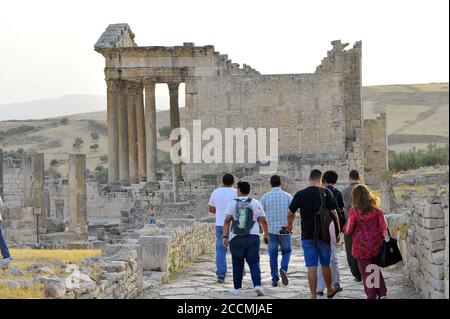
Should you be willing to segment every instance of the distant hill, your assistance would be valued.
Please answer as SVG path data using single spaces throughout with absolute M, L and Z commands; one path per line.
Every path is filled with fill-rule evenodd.
M 78 95 L 69 95 L 54 99 L 38 100 L 34 102 L 5 105 L 0 106 L 0 120 L 13 118 L 19 120 L 9 121 L 0 121 L 0 132 L 23 125 L 29 125 L 34 127 L 33 131 L 4 139 L 0 141 L 0 147 L 5 150 L 15 150 L 19 148 L 44 152 L 47 166 L 52 159 L 67 159 L 67 153 L 73 152 L 72 145 L 76 137 L 82 137 L 84 144 L 80 151 L 87 154 L 88 162 L 88 168 L 92 170 L 98 165 L 107 165 L 100 161 L 99 157 L 107 153 L 107 136 L 102 132 L 98 141 L 92 140 L 90 133 L 94 130 L 89 124 L 89 120 L 95 120 L 100 124 L 106 125 L 106 96 Z M 389 85 L 364 87 L 362 91 L 365 118 L 374 118 L 378 112 L 386 112 L 388 120 L 388 141 L 390 149 L 401 150 L 416 147 L 423 147 L 430 143 L 448 143 L 449 133 L 449 120 L 448 83 L 435 83 L 431 84 L 403 85 Z M 157 129 L 169 125 L 169 111 L 158 111 L 157 116 Z M 170 146 L 168 139 L 158 138 L 158 148 L 162 151 L 168 151 Z M 63 160 L 61 166 L 57 168 L 64 174 L 67 169 Z M 59 120 L 63 117 L 67 117 L 68 121 L 67 125 L 62 125 Z M 100 147 L 96 150 L 89 149 L 95 143 Z M 181 118 L 183 118 L 184 108 L 180 108 Z
M 402 85 L 389 85 L 364 87 L 362 91 L 362 96 L 364 108 L 364 118 L 374 118 L 376 113 L 384 112 L 387 114 L 388 134 L 388 144 L 391 149 L 399 150 L 408 149 L 414 147 L 422 147 L 430 143 L 448 143 L 449 133 L 449 83 L 432 83 L 430 84 Z
M 18 120 L 37 119 L 48 118 L 73 114 L 104 110 L 106 107 L 106 98 L 101 95 L 66 95 L 61 97 L 50 99 L 42 99 L 24 103 L 17 103 L 2 105 L 0 105 L 0 121 L 9 120 L 13 119 Z

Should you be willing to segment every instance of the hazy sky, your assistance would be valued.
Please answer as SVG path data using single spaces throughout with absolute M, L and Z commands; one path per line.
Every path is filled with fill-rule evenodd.
M 368 0 L 261 1 L 228 0 L 152 1 L 117 0 L 93 1 L 16 1 L 2 1 L 0 8 L 0 104 L 29 101 L 35 99 L 56 97 L 67 94 L 105 94 L 104 58 L 93 50 L 93 46 L 108 24 L 127 22 L 136 35 L 135 41 L 140 45 L 180 45 L 184 42 L 193 42 L 197 45 L 213 44 L 217 51 L 228 54 L 233 61 L 240 64 L 247 63 L 262 73 L 298 73 L 313 72 L 330 47 L 330 40 L 338 39 L 352 43 L 358 40 L 363 40 L 363 85 L 434 82 L 447 82 L 449 75 L 449 29 L 449 0 Z

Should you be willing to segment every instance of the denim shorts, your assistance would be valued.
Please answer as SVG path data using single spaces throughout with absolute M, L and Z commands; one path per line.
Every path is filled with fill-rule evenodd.
M 319 263 L 323 266 L 330 266 L 331 252 L 331 246 L 322 241 L 317 241 L 310 239 L 306 240 L 302 240 L 302 247 L 304 251 L 304 255 L 306 267 L 317 267 Z

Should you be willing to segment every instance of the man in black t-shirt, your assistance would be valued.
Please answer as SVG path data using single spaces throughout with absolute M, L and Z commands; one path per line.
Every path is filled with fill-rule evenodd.
M 332 298 L 338 292 L 332 285 L 331 280 L 332 276 L 330 267 L 331 249 L 331 245 L 320 240 L 314 240 L 314 231 L 315 215 L 321 206 L 320 187 L 321 187 L 322 171 L 315 169 L 311 171 L 309 179 L 310 186 L 296 193 L 289 207 L 288 216 L 288 223 L 286 227 L 288 231 L 292 230 L 296 212 L 300 209 L 301 223 L 301 239 L 304 252 L 305 263 L 308 268 L 308 277 L 311 295 L 314 300 L 317 296 L 317 268 L 320 261 L 326 286 L 328 298 Z M 324 187 L 325 205 L 333 214 L 337 215 L 335 202 L 332 192 L 328 189 Z

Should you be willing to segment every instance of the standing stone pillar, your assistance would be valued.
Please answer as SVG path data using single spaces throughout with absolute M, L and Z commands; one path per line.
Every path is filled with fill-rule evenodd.
M 44 153 L 25 153 L 24 156 L 24 206 L 29 207 L 42 208 L 42 195 L 44 188 Z
M 87 208 L 86 203 L 87 199 L 86 190 L 86 155 L 82 154 L 69 154 L 69 177 L 68 181 L 69 191 L 69 226 L 68 224 L 69 231 L 75 233 L 78 240 L 87 240 Z
M 130 82 L 127 87 L 128 100 L 127 104 L 128 110 L 128 134 L 129 174 L 129 181 L 132 183 L 139 183 L 138 170 L 138 156 L 137 133 L 136 105 L 136 84 L 131 82 Z
M 114 79 L 107 79 L 107 116 L 108 150 L 108 182 L 111 184 L 115 184 L 119 182 L 119 153 L 118 142 L 119 138 L 118 131 L 118 114 L 119 110 L 120 90 L 120 80 Z
M 157 149 L 157 144 L 156 115 L 155 92 L 155 83 L 150 79 L 146 79 L 145 84 L 145 121 L 146 135 L 147 169 L 147 182 L 157 182 L 156 173 Z
M 179 82 L 173 82 L 169 83 L 168 82 L 170 101 L 170 122 L 172 130 L 176 129 L 180 127 L 180 117 L 178 99 L 178 94 Z M 174 164 L 175 168 L 176 181 L 183 180 L 182 176 L 182 172 L 181 163 L 177 163 L 179 164 Z M 178 140 L 172 140 L 171 143 L 172 146 L 180 141 L 179 137 Z
M 143 84 L 139 82 L 136 85 L 136 100 L 135 104 L 136 108 L 136 117 L 137 139 L 138 165 L 138 174 L 140 182 L 145 182 L 147 179 L 147 173 L 146 152 L 146 135 L 145 122 L 144 103 L 143 88 Z
M 3 156 L 2 152 L 3 152 L 1 148 L 0 149 L 0 198 L 1 196 L 3 200 Z
M 125 82 L 122 82 L 119 98 L 119 108 L 118 125 L 119 147 L 119 180 L 122 185 L 129 185 L 129 159 L 128 136 L 128 99 Z
M 37 234 L 46 232 L 46 212 L 44 212 L 45 204 L 44 179 L 44 153 L 25 153 L 24 158 L 24 207 L 32 207 L 35 215 L 36 228 L 39 228 Z M 37 238 L 37 242 L 39 242 L 39 238 Z

